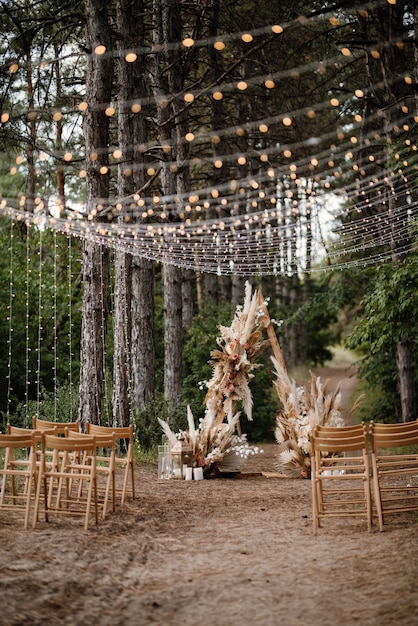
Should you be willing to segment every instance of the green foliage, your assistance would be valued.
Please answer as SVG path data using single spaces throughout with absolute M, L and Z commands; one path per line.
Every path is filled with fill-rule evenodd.
M 369 410 L 369 419 L 392 421 L 400 421 L 400 407 L 397 387 L 399 374 L 396 363 L 396 343 L 404 337 L 410 337 L 415 365 L 417 366 L 418 356 L 418 292 L 416 288 L 418 275 L 418 255 L 412 255 L 402 263 L 394 263 L 375 267 L 374 279 L 369 285 L 369 291 L 364 297 L 359 314 L 358 322 L 346 342 L 347 347 L 356 350 L 364 355 L 359 367 L 359 375 L 373 389 L 379 389 L 380 393 Z
M 219 306 L 205 305 L 204 310 L 196 315 L 185 337 L 183 351 L 183 393 L 188 402 L 198 406 L 198 411 L 194 417 L 203 417 L 204 411 L 204 400 L 207 389 L 205 383 L 211 378 L 212 368 L 209 363 L 211 351 L 217 348 L 216 340 L 219 335 L 219 325 L 230 325 L 236 308 L 231 305 L 225 304 Z
M 298 357 L 311 366 L 321 365 L 332 356 L 327 346 L 332 345 L 338 341 L 338 336 L 332 324 L 336 321 L 338 310 L 335 302 L 330 295 L 330 290 L 327 282 L 317 281 L 311 281 L 311 295 L 304 301 L 302 296 L 298 301 L 300 304 L 292 310 L 291 306 L 285 301 L 279 309 L 272 304 L 269 309 L 272 319 L 282 319 L 284 323 L 279 326 L 278 336 L 281 347 L 286 347 L 286 338 L 289 327 L 295 325 L 298 344 Z M 298 287 L 302 290 L 302 284 Z
M 414 255 L 404 262 L 378 266 L 375 271 L 375 278 L 372 291 L 364 300 L 361 320 L 353 331 L 350 342 L 356 346 L 368 343 L 374 352 L 392 351 L 397 342 L 402 338 L 416 332 L 418 317 L 418 292 L 416 288 L 418 275 L 418 257 Z
M 132 420 L 134 427 L 135 436 L 141 451 L 148 451 L 156 449 L 157 445 L 161 443 L 163 432 L 157 418 L 162 419 L 168 423 L 173 431 L 176 432 L 181 429 L 185 430 L 187 427 L 187 404 L 191 404 L 183 399 L 181 399 L 174 409 L 170 408 L 168 403 L 165 401 L 162 393 L 158 393 L 153 402 L 149 404 L 145 410 L 136 412 L 132 415 Z M 192 413 L 194 407 L 191 405 Z
M 401 410 L 396 385 L 396 372 L 387 364 L 386 371 L 382 368 L 384 380 L 379 380 L 378 377 L 373 375 L 375 370 L 375 360 L 371 359 L 369 364 L 364 364 L 365 368 L 361 374 L 361 380 L 358 393 L 365 392 L 365 397 L 363 402 L 356 412 L 357 420 L 367 423 L 372 420 L 376 422 L 393 423 L 397 423 L 401 421 Z
M 39 419 L 60 422 L 76 421 L 77 417 L 77 408 L 78 396 L 77 391 L 74 386 L 67 383 L 57 388 L 56 391 L 49 391 L 43 387 L 41 388 L 39 402 L 36 400 L 31 400 L 27 403 L 21 403 L 17 405 L 15 410 L 9 420 L 12 425 L 21 427 L 30 428 L 32 424 L 32 416 L 36 415 Z M 7 420 L 5 413 L 3 414 L 1 428 L 4 433 Z
M 257 359 L 263 365 L 254 372 L 255 376 L 250 385 L 253 398 L 253 420 L 249 421 L 244 413 L 241 414 L 240 422 L 242 432 L 246 433 L 250 442 L 254 442 L 273 441 L 276 417 L 279 407 L 278 397 L 273 385 L 273 367 L 270 358 L 271 351 L 267 350 Z

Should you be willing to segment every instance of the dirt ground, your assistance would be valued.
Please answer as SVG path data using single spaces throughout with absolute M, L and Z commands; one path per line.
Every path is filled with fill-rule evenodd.
M 413 513 L 390 517 L 383 533 L 379 532 L 375 518 L 372 532 L 368 534 L 364 520 L 326 520 L 315 538 L 312 531 L 311 481 L 263 476 L 260 472 L 274 472 L 275 444 L 263 445 L 264 452 L 249 459 L 239 476 L 188 482 L 171 480 L 158 482 L 156 464 L 142 464 L 136 468 L 137 499 L 85 532 L 79 520 L 53 518 L 49 523 L 41 521 L 35 530 L 23 530 L 20 519 L 7 512 L 0 513 L 0 583 L 1 597 L 0 624 L 7 626 L 39 625 L 122 626 L 193 626 L 206 624 L 212 626 L 353 626 L 415 626 L 418 622 L 418 515 Z

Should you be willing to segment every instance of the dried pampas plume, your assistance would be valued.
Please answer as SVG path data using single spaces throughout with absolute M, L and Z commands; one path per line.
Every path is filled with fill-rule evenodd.
M 263 340 L 263 330 L 270 320 L 265 313 L 265 303 L 260 304 L 260 299 L 257 291 L 252 294 L 251 285 L 247 282 L 245 288 L 245 297 L 243 306 L 237 306 L 234 318 L 230 327 L 220 326 L 220 336 L 217 340 L 219 349 L 212 350 L 210 363 L 213 369 L 211 378 L 207 384 L 208 389 L 205 399 L 206 405 L 215 416 L 216 423 L 222 423 L 226 415 L 229 419 L 235 414 L 237 403 L 242 402 L 244 411 L 248 419 L 252 421 L 252 396 L 249 386 L 250 380 L 254 377 L 253 370 L 259 367 L 255 360 L 268 344 L 268 340 Z
M 310 384 L 303 387 L 298 387 L 294 380 L 290 379 L 283 361 L 279 363 L 276 359 L 272 357 L 276 378 L 274 383 L 282 408 L 276 418 L 275 437 L 278 444 L 277 461 L 276 465 L 278 470 L 286 476 L 297 478 L 308 477 L 310 473 L 310 436 L 317 425 L 325 425 L 337 427 L 344 426 L 344 409 L 341 404 L 340 384 L 333 393 L 328 393 L 327 388 L 329 381 L 322 383 L 321 378 L 310 372 Z M 357 399 L 351 410 L 350 414 L 354 412 L 360 405 L 364 397 L 363 393 Z

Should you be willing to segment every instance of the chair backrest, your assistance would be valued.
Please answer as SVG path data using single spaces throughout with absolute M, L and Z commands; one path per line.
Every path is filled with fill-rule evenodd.
M 7 425 L 7 434 L 14 435 L 25 434 L 32 433 L 34 437 L 35 442 L 41 443 L 42 439 L 42 432 L 46 432 L 49 434 L 56 434 L 56 429 L 52 427 L 48 430 L 43 431 L 30 429 L 14 426 L 9 423 Z M 53 424 L 50 425 L 53 426 Z
M 346 427 L 327 427 L 317 426 L 314 430 L 311 440 L 311 448 L 313 453 L 323 453 L 330 452 L 334 453 L 355 451 L 360 450 L 365 450 L 367 447 L 367 434 L 364 424 L 358 424 L 358 425 Z
M 86 451 L 95 451 L 96 447 L 96 442 L 95 437 L 83 435 L 82 438 L 76 435 L 72 436 L 68 433 L 66 437 L 62 437 L 55 434 L 50 434 L 43 432 L 42 434 L 43 448 L 47 450 L 56 450 L 62 452 L 74 452 L 74 453 Z
M 6 429 L 6 433 L 9 434 L 26 434 L 31 433 L 34 431 L 31 429 L 26 429 L 28 428 L 14 426 L 9 423 L 7 423 Z
M 86 424 L 86 434 L 97 436 L 104 436 L 113 433 L 116 440 L 122 440 L 129 443 L 125 446 L 125 451 L 129 450 L 133 443 L 133 430 L 132 426 L 122 427 L 110 427 L 92 424 L 88 421 Z M 129 451 L 132 453 L 132 450 Z
M 132 426 L 122 427 L 116 427 L 96 425 L 88 422 L 86 424 L 86 434 L 97 435 L 104 435 L 110 432 L 114 433 L 118 439 L 128 439 L 133 442 L 133 430 Z
M 86 433 L 74 432 L 67 430 L 65 434 L 67 438 L 68 437 L 73 437 L 78 438 L 82 440 L 88 437 L 93 438 L 96 443 L 96 447 L 101 448 L 110 448 L 114 449 L 116 440 L 117 438 L 112 429 L 106 432 L 101 432 L 97 433 L 93 432 Z
M 20 433 L 0 434 L 0 448 L 8 448 L 12 449 L 25 448 L 32 448 L 34 444 L 34 438 L 33 434 L 31 430 L 27 430 L 27 433 Z
M 55 432 L 62 435 L 65 434 L 65 429 L 76 432 L 80 432 L 80 425 L 78 421 L 72 422 L 54 422 L 46 420 L 42 420 L 35 416 L 32 416 L 32 427 L 34 430 L 41 431 L 55 429 Z
M 370 440 L 372 451 L 375 452 L 379 449 L 397 448 L 418 445 L 418 419 L 410 422 L 399 424 L 386 424 L 370 422 L 369 431 Z

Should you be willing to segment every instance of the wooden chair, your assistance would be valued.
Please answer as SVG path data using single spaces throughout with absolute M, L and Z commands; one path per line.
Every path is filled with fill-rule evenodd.
M 314 535 L 316 534 L 323 518 L 350 517 L 362 517 L 366 519 L 368 531 L 371 532 L 372 514 L 369 460 L 367 448 L 367 438 L 364 423 L 355 426 L 343 427 L 316 427 L 311 438 L 311 469 Z
M 96 525 L 98 521 L 97 481 L 95 455 L 96 449 L 96 442 L 94 437 L 65 437 L 42 433 L 42 451 L 40 471 L 40 480 L 38 480 L 35 504 L 35 513 L 33 523 L 34 528 L 38 520 L 39 512 L 41 491 L 43 486 L 44 498 L 45 520 L 48 521 L 51 513 L 59 515 L 72 515 L 84 516 L 84 530 L 88 529 L 92 504 L 94 508 Z M 86 498 L 82 499 L 78 496 L 80 483 L 87 486 Z M 47 457 L 52 454 L 52 463 L 47 463 Z M 84 458 L 84 452 L 88 452 L 88 457 Z
M 116 469 L 122 469 L 123 473 L 123 481 L 121 490 L 115 489 L 120 496 L 120 505 L 123 507 L 127 494 L 128 482 L 131 481 L 131 490 L 132 498 L 135 499 L 135 486 L 134 469 L 133 446 L 133 431 L 132 426 L 126 427 L 108 427 L 97 425 L 86 422 L 86 433 L 95 436 L 101 436 L 112 433 L 114 434 L 117 441 L 117 447 L 115 457 L 115 465 Z
M 116 454 L 116 444 L 117 438 L 113 432 L 107 432 L 104 434 L 95 434 L 94 438 L 96 446 L 94 458 L 89 461 L 89 456 L 91 452 L 84 451 L 83 458 L 83 463 L 93 462 L 95 460 L 96 465 L 97 485 L 98 498 L 99 504 L 102 504 L 102 519 L 105 519 L 110 493 L 112 491 L 112 509 L 114 513 L 116 509 L 116 466 L 115 462 Z M 91 435 L 66 431 L 66 437 L 70 436 L 82 439 L 88 437 L 91 439 Z M 80 485 L 78 497 L 82 497 L 81 483 Z M 101 481 L 102 477 L 105 481 Z M 104 482 L 104 486 L 100 483 Z
M 384 515 L 418 510 L 418 420 L 400 424 L 386 424 L 371 422 L 369 432 L 372 457 L 374 497 L 379 523 L 380 532 L 384 529 Z
M 4 461 L 3 466 L 0 470 L 1 483 L 0 504 L 0 509 L 13 511 L 22 510 L 25 512 L 24 521 L 24 529 L 28 528 L 30 514 L 31 502 L 35 498 L 36 482 L 36 456 L 35 452 L 36 446 L 33 433 L 29 430 L 27 433 L 11 434 L 0 434 L 0 448 L 4 450 Z

